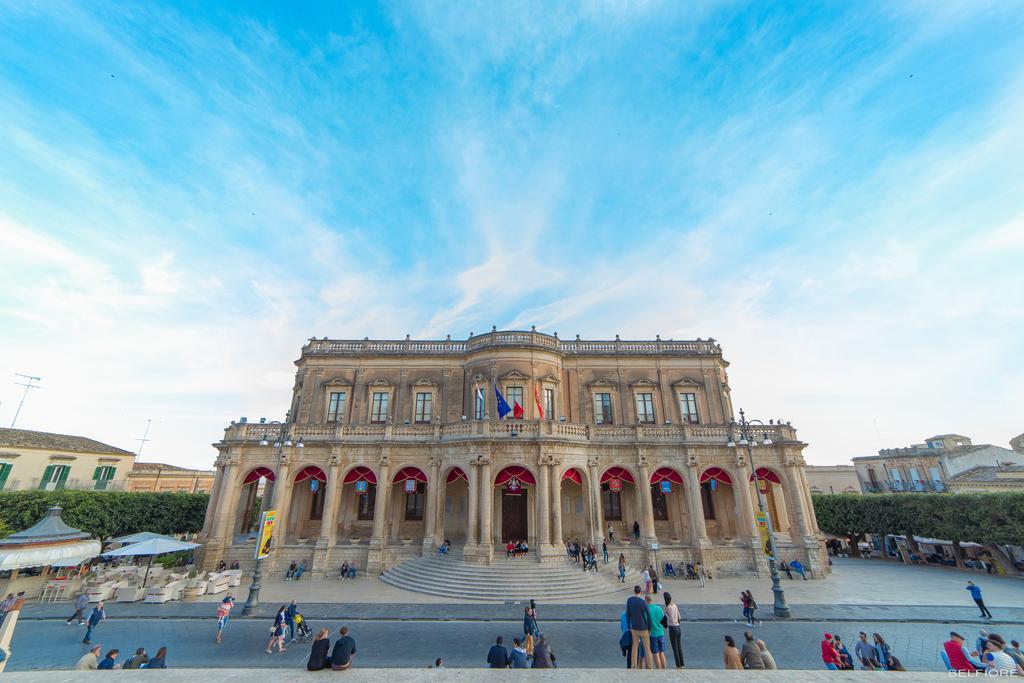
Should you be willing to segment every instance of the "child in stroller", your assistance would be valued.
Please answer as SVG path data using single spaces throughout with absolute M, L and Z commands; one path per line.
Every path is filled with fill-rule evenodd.
M 296 630 L 296 641 L 303 643 L 308 642 L 312 636 L 312 630 L 307 621 L 300 613 L 297 613 L 294 618 Z

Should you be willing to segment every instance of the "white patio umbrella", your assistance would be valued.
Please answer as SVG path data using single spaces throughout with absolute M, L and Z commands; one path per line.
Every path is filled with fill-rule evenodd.
M 110 540 L 109 543 L 113 543 L 125 544 L 136 543 L 156 539 L 177 540 L 171 536 L 160 534 L 154 532 L 144 531 L 115 538 Z
M 152 538 L 152 539 L 129 544 L 115 550 L 103 553 L 104 557 L 123 557 L 150 556 L 143 582 L 145 588 L 153 558 L 158 555 L 194 549 L 200 544 L 185 542 L 167 538 Z

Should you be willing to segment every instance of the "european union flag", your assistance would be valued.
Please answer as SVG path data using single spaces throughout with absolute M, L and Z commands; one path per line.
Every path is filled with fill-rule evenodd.
M 499 419 L 503 419 L 509 412 L 512 412 L 512 408 L 507 403 L 505 399 L 496 386 L 495 391 L 497 399 L 497 410 L 499 415 Z

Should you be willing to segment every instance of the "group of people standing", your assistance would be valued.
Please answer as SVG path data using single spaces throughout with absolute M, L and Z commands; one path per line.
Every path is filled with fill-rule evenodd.
M 656 603 L 649 591 L 641 598 L 644 589 L 637 584 L 634 588 L 634 595 L 627 600 L 625 610 L 620 617 L 620 628 L 621 634 L 619 643 L 628 668 L 665 669 L 667 665 L 665 653 L 665 636 L 667 630 L 676 670 L 684 668 L 684 661 L 681 638 L 680 613 L 670 594 L 663 593 L 664 605 Z

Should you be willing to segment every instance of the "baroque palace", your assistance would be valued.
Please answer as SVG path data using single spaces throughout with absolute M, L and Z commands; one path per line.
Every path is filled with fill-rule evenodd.
M 202 540 L 204 566 L 234 560 L 252 566 L 259 509 L 279 511 L 268 571 L 301 559 L 314 575 L 333 576 L 343 561 L 355 561 L 370 574 L 432 551 L 446 538 L 462 548 L 465 562 L 489 564 L 507 540 L 526 540 L 538 561 L 562 561 L 566 538 L 597 544 L 612 533 L 611 554 L 624 553 L 629 564 L 700 561 L 717 574 L 759 573 L 768 567 L 755 520 L 756 486 L 764 493 L 781 559 L 800 559 L 815 577 L 829 571 L 805 478 L 804 446 L 789 423 L 753 426 L 758 441 L 750 463 L 747 447 L 735 448 L 730 391 L 721 347 L 713 340 L 567 341 L 538 331 L 494 331 L 462 341 L 395 341 L 311 339 L 302 349 L 286 422 L 232 423 L 217 445 L 216 473 Z M 520 418 L 498 419 L 497 389 Z

